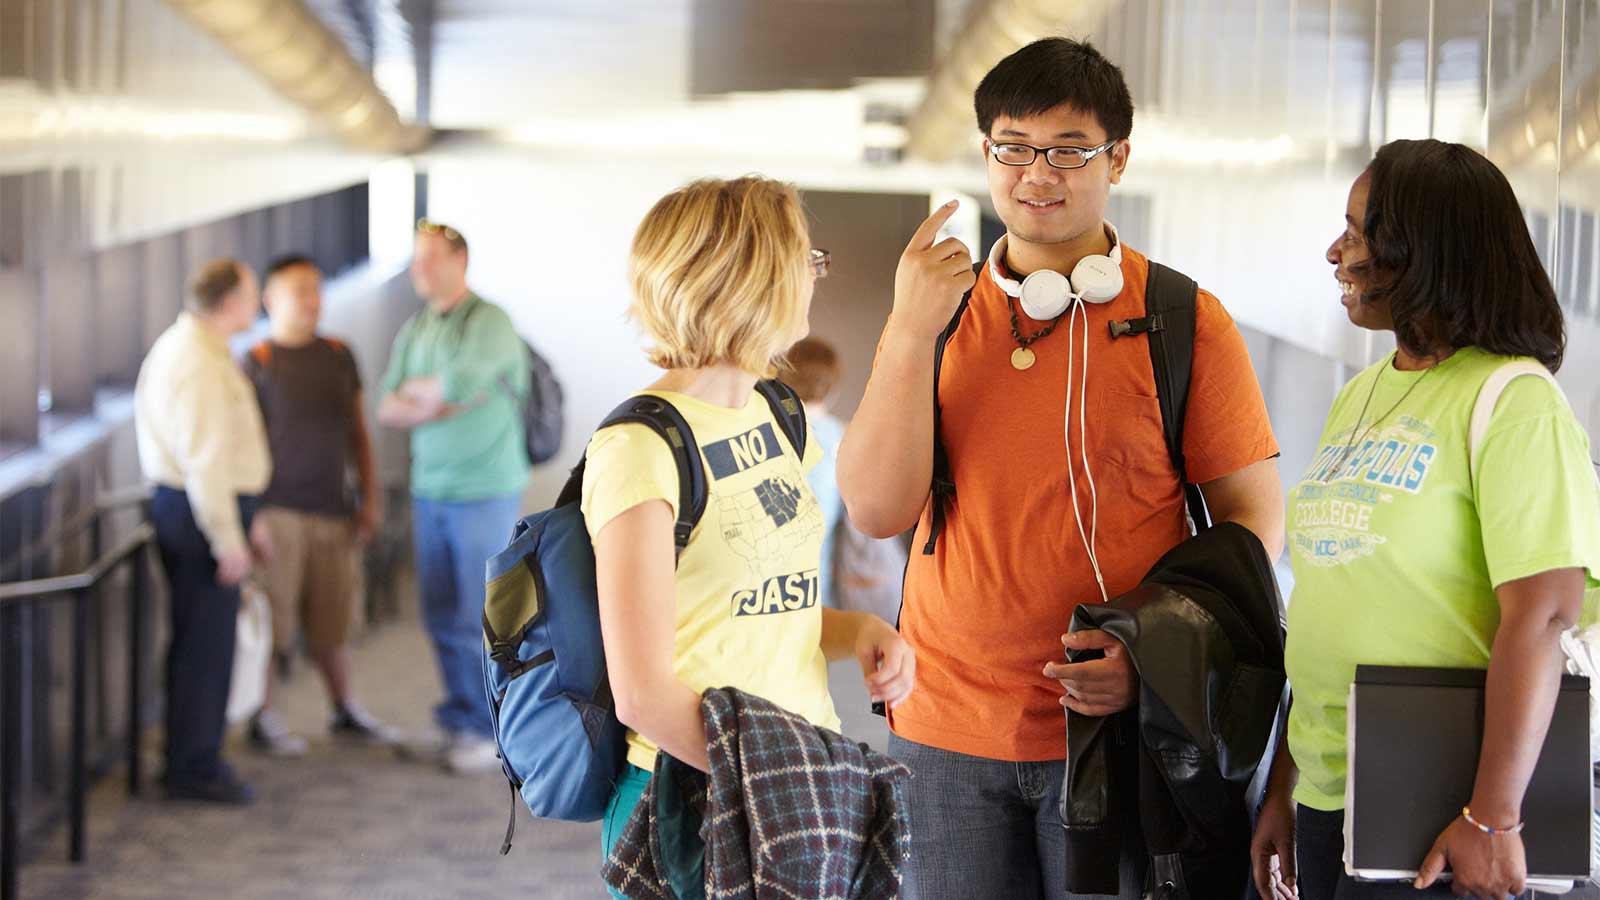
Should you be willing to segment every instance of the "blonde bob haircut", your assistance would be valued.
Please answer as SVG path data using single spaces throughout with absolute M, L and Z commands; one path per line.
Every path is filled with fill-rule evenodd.
M 653 342 L 648 358 L 658 367 L 669 369 L 730 365 L 767 378 L 776 372 L 775 362 L 803 332 L 807 315 L 806 290 L 810 276 L 809 235 L 802 207 L 794 186 L 757 175 L 728 180 L 700 179 L 660 199 L 641 222 L 631 247 L 629 269 L 633 300 L 629 313 Z

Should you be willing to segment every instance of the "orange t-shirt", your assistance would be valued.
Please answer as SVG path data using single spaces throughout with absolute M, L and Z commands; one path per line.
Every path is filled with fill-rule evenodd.
M 984 266 L 965 314 L 945 350 L 940 380 L 941 430 L 956 488 L 934 556 L 922 555 L 931 521 L 926 509 L 919 525 L 906 578 L 901 630 L 918 654 L 917 689 L 891 716 L 892 729 L 907 740 L 959 753 L 1007 761 L 1051 761 L 1066 757 L 1061 686 L 1041 673 L 1047 662 L 1064 658 L 1060 641 L 1077 603 L 1101 600 L 1074 515 L 1063 420 L 1067 409 L 1068 339 L 1074 347 L 1071 424 L 1071 460 L 1085 532 L 1090 529 L 1091 494 L 1080 454 L 1079 403 L 1084 325 L 1080 318 L 1069 337 L 1068 317 L 1049 335 L 1032 345 L 1038 362 L 1025 372 L 1013 369 L 1009 301 Z M 1107 321 L 1143 316 L 1148 260 L 1123 247 L 1124 290 L 1109 304 L 1088 304 L 1087 454 L 1098 502 L 1097 552 L 1109 597 L 1132 590 L 1159 557 L 1186 537 L 1182 487 L 1168 457 L 1146 336 L 1110 338 Z M 1203 290 L 1198 294 L 1196 335 L 1184 438 L 1189 477 L 1200 484 L 1278 454 L 1263 399 L 1242 337 L 1217 299 Z M 1043 327 L 1018 312 L 1025 334 Z

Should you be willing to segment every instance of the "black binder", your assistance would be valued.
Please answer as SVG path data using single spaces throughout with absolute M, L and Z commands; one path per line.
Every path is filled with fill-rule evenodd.
M 1441 832 L 1470 800 L 1483 740 L 1483 669 L 1414 668 L 1410 666 L 1357 666 L 1349 694 L 1349 776 L 1346 781 L 1344 832 L 1344 867 L 1353 877 L 1375 881 L 1413 878 Z M 1553 717 L 1521 808 L 1530 886 L 1560 889 L 1588 880 L 1595 812 L 1589 756 L 1589 678 L 1563 675 Z
M 1358 665 L 1348 708 L 1349 773 L 1346 787 L 1345 868 L 1354 877 L 1374 880 L 1413 879 L 1436 837 L 1471 800 L 1484 726 L 1485 670 Z M 1523 801 L 1524 839 L 1530 886 L 1560 888 L 1589 879 L 1592 853 L 1593 817 L 1588 678 L 1563 675 L 1548 735 Z

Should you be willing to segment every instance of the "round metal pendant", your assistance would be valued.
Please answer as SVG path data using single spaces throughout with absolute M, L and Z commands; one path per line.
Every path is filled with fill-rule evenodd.
M 1031 349 L 1024 347 L 1019 347 L 1011 354 L 1011 363 L 1015 369 L 1021 371 L 1029 369 L 1035 364 L 1036 358 L 1034 353 Z

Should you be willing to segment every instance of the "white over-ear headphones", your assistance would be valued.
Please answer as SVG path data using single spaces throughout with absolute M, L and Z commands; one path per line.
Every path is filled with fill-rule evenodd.
M 1025 313 L 1036 321 L 1049 321 L 1071 311 L 1068 322 L 1067 401 L 1064 418 L 1068 479 L 1075 520 L 1103 602 L 1110 602 L 1097 551 L 1098 510 L 1097 496 L 1084 439 L 1080 444 L 1080 456 L 1089 494 L 1089 528 L 1084 526 L 1071 450 L 1071 421 L 1075 322 L 1080 316 L 1084 319 L 1081 372 L 1078 377 L 1079 435 L 1086 435 L 1086 390 L 1088 371 L 1088 315 L 1082 303 L 1104 304 L 1116 298 L 1124 287 L 1121 246 L 1114 229 L 1107 225 L 1112 245 L 1109 255 L 1094 255 L 1086 257 L 1076 264 L 1070 278 L 1050 269 L 1041 269 L 1030 274 L 1020 283 L 1003 275 L 1000 266 L 1006 246 L 1006 236 L 1002 236 L 991 250 L 989 267 L 991 279 L 1009 296 L 1018 300 Z
M 989 254 L 991 279 L 1009 296 L 1018 299 L 1024 312 L 1035 321 L 1049 321 L 1063 314 L 1075 300 L 1092 303 L 1105 303 L 1114 299 L 1121 293 L 1124 284 L 1121 266 L 1121 247 L 1113 230 L 1111 254 L 1087 256 L 1077 263 L 1070 277 L 1050 269 L 1041 269 L 1026 276 L 1020 283 L 1003 275 L 1000 267 L 1008 239 L 1002 234 Z

